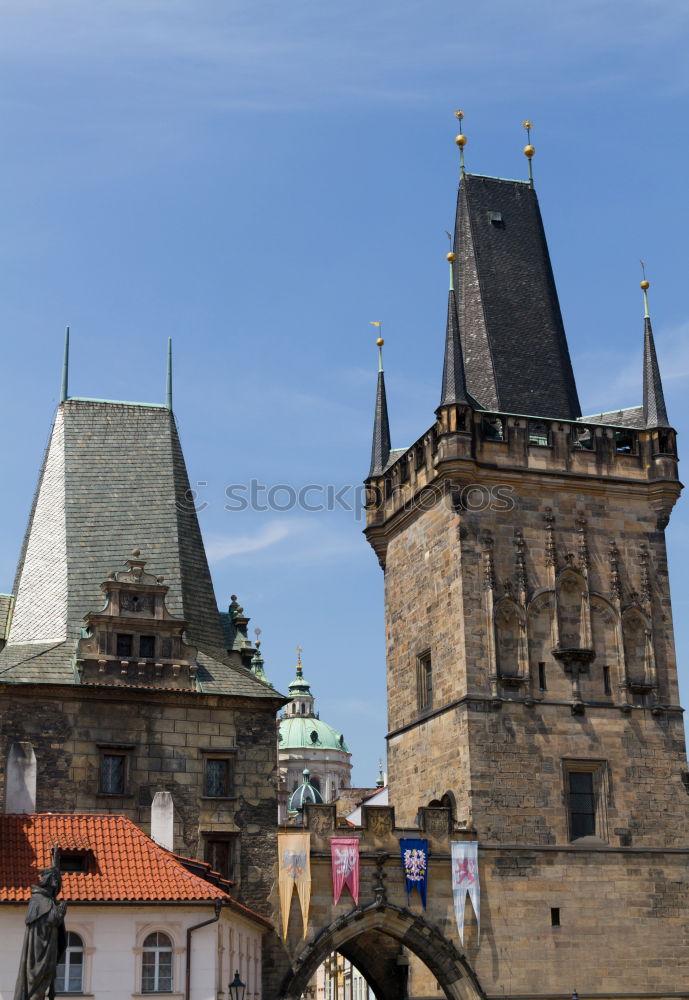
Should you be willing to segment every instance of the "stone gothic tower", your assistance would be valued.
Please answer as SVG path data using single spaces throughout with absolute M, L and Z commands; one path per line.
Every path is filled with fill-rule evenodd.
M 399 824 L 413 824 L 418 804 L 452 803 L 456 830 L 475 831 L 481 844 L 539 847 L 562 845 L 662 849 L 688 846 L 689 802 L 682 711 L 679 704 L 664 529 L 680 492 L 675 435 L 668 423 L 648 311 L 644 322 L 643 405 L 583 418 L 581 413 L 534 184 L 466 174 L 460 182 L 453 247 L 442 389 L 433 424 L 409 448 L 391 450 L 384 380 L 379 373 L 366 534 L 384 570 L 387 642 L 389 788 Z

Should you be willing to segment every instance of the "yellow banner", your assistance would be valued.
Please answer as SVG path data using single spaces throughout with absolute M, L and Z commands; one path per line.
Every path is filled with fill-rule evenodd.
M 297 888 L 303 921 L 303 935 L 306 934 L 309 911 L 311 886 L 310 863 L 310 833 L 278 832 L 279 874 L 279 889 L 283 928 L 283 939 L 287 937 L 290 909 L 294 886 Z

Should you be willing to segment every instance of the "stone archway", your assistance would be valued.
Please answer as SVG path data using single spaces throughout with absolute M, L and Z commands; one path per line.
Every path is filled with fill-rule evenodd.
M 316 938 L 299 952 L 284 979 L 279 994 L 280 1000 L 298 1000 L 317 968 L 330 953 L 338 951 L 355 964 L 367 980 L 380 1000 L 398 1000 L 402 996 L 403 974 L 394 962 L 400 946 L 404 946 L 426 965 L 442 988 L 447 1000 L 481 1000 L 483 992 L 475 975 L 464 955 L 423 917 L 390 903 L 373 903 L 364 908 L 358 907 L 339 917 L 320 932 Z

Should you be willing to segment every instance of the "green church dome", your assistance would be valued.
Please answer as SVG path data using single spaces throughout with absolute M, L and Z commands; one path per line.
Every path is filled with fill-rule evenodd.
M 330 749 L 349 752 L 343 736 L 327 723 L 312 716 L 305 716 L 295 715 L 282 718 L 279 723 L 279 750 L 300 749 Z
M 297 787 L 290 797 L 288 808 L 290 812 L 302 811 L 306 804 L 323 804 L 323 799 L 319 790 L 309 782 L 310 773 L 308 769 L 304 769 L 303 774 L 303 781 L 301 785 Z

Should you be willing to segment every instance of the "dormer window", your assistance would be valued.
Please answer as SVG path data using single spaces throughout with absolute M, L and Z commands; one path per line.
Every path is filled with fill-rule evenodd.
M 77 851 L 62 851 L 60 857 L 60 872 L 67 873 L 84 873 L 88 871 L 89 865 L 90 852 L 86 850 Z

